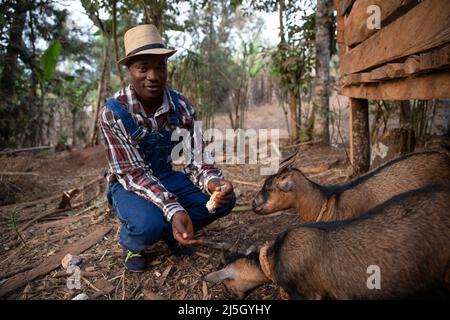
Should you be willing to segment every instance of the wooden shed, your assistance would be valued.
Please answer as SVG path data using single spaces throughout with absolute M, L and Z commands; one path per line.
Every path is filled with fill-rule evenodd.
M 333 0 L 337 14 L 337 42 L 339 46 L 340 68 L 340 94 L 349 97 L 350 145 L 350 157 L 357 172 L 364 172 L 370 167 L 370 152 L 368 106 L 368 99 L 380 100 L 441 99 L 450 98 L 450 0 Z

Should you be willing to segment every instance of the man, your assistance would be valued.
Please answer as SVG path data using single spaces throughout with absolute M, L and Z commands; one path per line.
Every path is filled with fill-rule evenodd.
M 194 108 L 183 95 L 167 87 L 167 59 L 177 51 L 167 48 L 154 25 L 141 25 L 126 31 L 124 38 L 126 57 L 117 62 L 127 66 L 131 81 L 129 86 L 115 94 L 99 112 L 99 124 L 104 140 L 109 169 L 107 176 L 109 183 L 108 198 L 122 224 L 119 242 L 124 249 L 123 260 L 125 266 L 129 271 L 140 272 L 146 270 L 145 248 L 163 238 L 171 249 L 177 254 L 187 253 L 189 246 L 201 245 L 202 241 L 194 238 L 194 232 L 230 212 L 236 201 L 231 182 L 224 179 L 222 172 L 216 167 L 203 161 L 196 161 L 195 157 L 185 165 L 184 173 L 173 171 L 171 164 L 171 151 L 178 142 L 171 139 L 173 130 L 177 127 L 186 129 L 193 132 L 196 115 Z M 211 214 L 205 206 L 213 191 L 217 191 L 216 210 Z

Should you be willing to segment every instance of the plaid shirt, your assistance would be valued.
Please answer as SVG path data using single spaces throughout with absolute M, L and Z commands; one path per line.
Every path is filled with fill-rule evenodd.
M 134 192 L 155 204 L 161 209 L 168 222 L 177 211 L 184 210 L 178 202 L 176 195 L 167 190 L 153 173 L 149 163 L 144 161 L 136 146 L 132 141 L 130 134 L 124 126 L 120 118 L 104 106 L 99 112 L 99 126 L 102 133 L 107 159 L 109 163 L 109 168 L 107 176 L 108 181 L 118 181 L 126 190 Z M 153 115 L 147 115 L 137 98 L 134 88 L 130 85 L 114 95 L 117 100 L 127 107 L 134 119 L 143 128 L 144 133 L 148 131 L 154 131 L 166 127 L 166 121 L 169 110 L 174 108 L 167 87 L 164 91 L 163 102 Z M 195 162 L 195 155 L 190 157 L 191 161 L 185 165 L 184 171 L 192 182 L 204 192 L 210 194 L 207 185 L 212 178 L 223 178 L 223 172 L 213 165 L 202 162 Z M 181 122 L 180 127 L 189 131 L 193 138 L 194 122 L 196 118 L 196 113 L 192 105 L 183 95 L 179 94 L 179 110 Z

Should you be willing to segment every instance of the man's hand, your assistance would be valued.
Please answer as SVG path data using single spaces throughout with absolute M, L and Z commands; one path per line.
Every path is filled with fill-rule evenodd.
M 213 178 L 215 179 L 211 179 L 208 183 L 208 190 L 212 193 L 215 191 L 220 191 L 215 199 L 215 201 L 217 205 L 217 207 L 221 207 L 229 203 L 230 200 L 233 194 L 233 186 L 231 182 L 227 180 L 223 179 Z
M 192 245 L 196 246 L 204 244 L 202 240 L 197 240 L 193 239 L 194 233 L 192 222 L 188 214 L 184 211 L 178 211 L 173 215 L 172 220 L 172 230 L 174 238 L 181 244 L 188 246 Z

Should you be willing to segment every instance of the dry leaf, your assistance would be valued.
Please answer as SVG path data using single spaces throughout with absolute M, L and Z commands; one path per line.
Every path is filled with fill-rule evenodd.
M 209 259 L 210 257 L 210 255 L 200 252 L 197 252 L 196 250 L 195 254 L 204 258 Z
M 172 268 L 172 265 L 171 265 L 167 267 L 162 274 L 160 279 L 159 282 L 159 287 L 162 287 L 164 283 Z
M 100 278 L 93 283 L 93 286 L 104 292 L 106 294 L 108 294 L 112 292 L 115 288 L 110 282 L 102 278 Z

